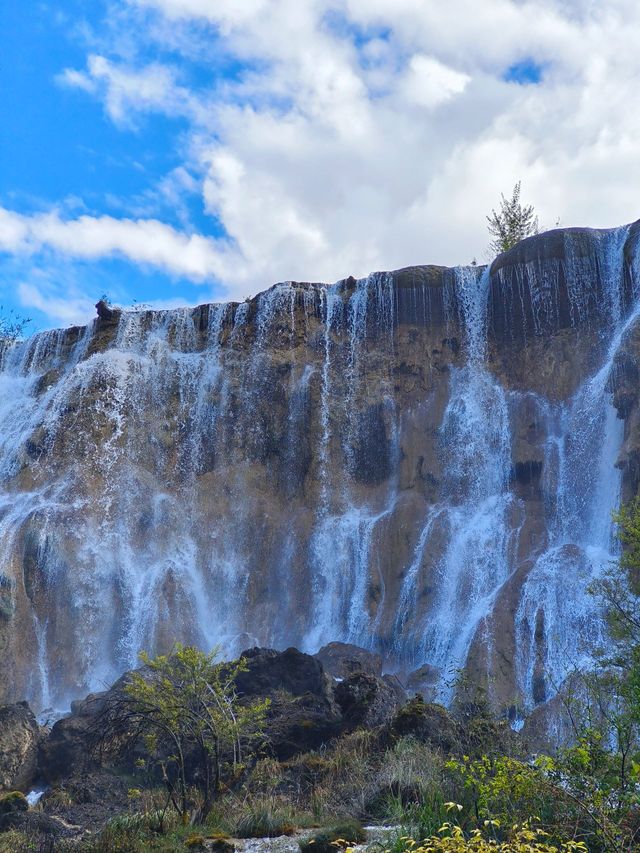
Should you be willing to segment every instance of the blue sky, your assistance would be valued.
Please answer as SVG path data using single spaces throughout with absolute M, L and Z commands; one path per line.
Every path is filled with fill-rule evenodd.
M 633 35 L 640 25 L 637 3 L 613 0 L 603 9 L 587 2 L 486 0 L 481 6 L 470 0 L 259 0 L 38 0 L 0 5 L 0 302 L 34 319 L 34 329 L 87 321 L 102 293 L 123 304 L 142 302 L 163 306 L 242 298 L 285 279 L 330 280 L 413 263 L 462 263 L 485 258 L 485 215 L 518 179 L 544 224 L 616 225 L 636 218 L 640 158 L 639 61 Z
M 83 65 L 108 12 L 108 4 L 95 0 L 67 0 L 61 3 L 4 3 L 0 15 L 3 60 L 0 66 L 0 107 L 3 129 L 0 138 L 0 205 L 27 215 L 58 208 L 71 217 L 84 214 L 124 217 L 140 209 L 178 228 L 188 219 L 189 227 L 207 233 L 222 233 L 218 222 L 203 213 L 202 199 L 198 192 L 183 192 L 180 199 L 183 210 L 157 196 L 157 187 L 164 177 L 183 165 L 181 134 L 186 133 L 186 121 L 157 114 L 147 116 L 130 126 L 120 126 L 110 119 L 99 100 L 60 83 L 59 76 L 65 68 Z M 104 293 L 126 304 L 137 302 L 197 302 L 203 298 L 201 285 L 179 275 L 168 276 L 152 266 L 136 264 L 115 256 L 87 262 L 55 256 L 5 257 L 0 257 L 0 282 L 3 305 L 33 318 L 33 327 L 50 326 L 47 310 L 23 305 L 15 290 L 21 282 L 67 279 L 72 300 L 94 301 Z M 83 304 L 76 319 L 75 308 L 69 322 L 79 321 L 86 310 Z M 56 287 L 56 296 L 64 298 L 64 288 Z M 205 298 L 216 297 L 214 287 Z

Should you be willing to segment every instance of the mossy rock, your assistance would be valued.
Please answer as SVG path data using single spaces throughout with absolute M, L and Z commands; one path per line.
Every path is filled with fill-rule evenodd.
M 191 834 L 185 839 L 184 844 L 187 849 L 191 851 L 215 851 L 215 853 L 234 853 L 235 847 L 224 833 L 215 833 L 205 836 L 196 832 Z
M 445 754 L 458 754 L 462 751 L 460 739 L 460 728 L 445 708 L 435 703 L 426 703 L 419 694 L 399 709 L 391 723 L 391 730 L 396 737 L 404 737 L 411 736 L 422 742 L 426 743 Z
M 216 834 L 208 836 L 205 841 L 205 848 L 209 851 L 215 851 L 215 853 L 233 853 L 237 849 L 232 842 L 227 837 L 220 833 L 216 833 Z
M 12 813 L 28 811 L 29 807 L 26 797 L 21 792 L 13 791 L 0 796 L 0 815 L 4 815 Z
M 312 835 L 298 841 L 302 853 L 335 853 L 338 849 L 365 842 L 367 837 L 362 825 L 355 821 L 349 821 L 330 827 L 317 829 Z

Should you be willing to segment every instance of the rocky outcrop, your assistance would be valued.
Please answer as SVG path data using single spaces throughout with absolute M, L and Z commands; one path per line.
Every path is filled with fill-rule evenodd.
M 394 683 L 360 671 L 337 683 L 324 670 L 319 660 L 294 648 L 280 652 L 271 649 L 253 648 L 242 653 L 248 667 L 237 676 L 236 685 L 239 699 L 270 698 L 264 736 L 257 747 L 280 760 L 286 760 L 297 754 L 317 749 L 343 734 L 360 727 L 372 728 L 387 723 L 401 701 Z M 71 714 L 56 722 L 40 746 L 39 774 L 46 783 L 53 784 L 72 778 L 82 787 L 84 780 L 93 778 L 100 768 L 132 769 L 138 753 L 115 759 L 108 748 L 100 749 L 106 712 L 120 696 L 128 678 L 126 674 L 108 690 L 73 703 Z
M 63 718 L 55 723 L 48 736 L 41 745 L 39 760 L 40 773 L 47 783 L 54 783 L 64 778 L 85 772 L 95 766 L 96 760 L 94 755 L 95 737 L 95 722 L 109 694 L 105 693 L 98 696 L 92 694 L 82 701 L 74 702 L 69 716 Z
M 341 711 L 343 719 L 343 725 L 347 730 L 361 727 L 371 729 L 384 724 L 388 721 L 397 707 L 401 702 L 397 692 L 385 681 L 375 676 L 362 671 L 357 671 L 335 685 L 335 697 Z
M 349 643 L 332 642 L 323 647 L 314 655 L 322 664 L 326 672 L 335 678 L 346 678 L 356 672 L 363 672 L 376 677 L 382 677 L 382 656 Z
M 236 680 L 237 689 L 240 696 L 261 697 L 272 697 L 281 692 L 297 697 L 310 693 L 324 697 L 331 697 L 331 684 L 320 661 L 294 648 L 289 648 L 282 652 L 271 649 L 253 648 L 242 652 L 242 657 L 248 666 L 244 672 L 240 672 Z
M 37 776 L 38 749 L 43 733 L 27 703 L 19 703 L 14 705 L 0 706 L 0 792 L 17 790 L 26 791 Z
M 440 705 L 425 702 L 421 697 L 415 697 L 400 709 L 391 721 L 389 727 L 390 733 L 396 737 L 405 737 L 410 736 L 447 755 L 452 754 L 459 754 L 462 750 L 462 741 L 463 731 L 459 723 Z

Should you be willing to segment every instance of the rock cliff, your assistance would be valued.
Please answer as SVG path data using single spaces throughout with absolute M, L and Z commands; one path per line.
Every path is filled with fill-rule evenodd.
M 119 311 L 101 303 L 93 325 L 43 333 L 3 350 L 0 370 L 0 699 L 28 699 L 35 708 L 61 708 L 135 665 L 138 650 L 165 650 L 176 639 L 237 651 L 251 644 L 314 651 L 332 641 L 354 643 L 382 656 L 385 670 L 404 674 L 419 669 L 432 698 L 449 701 L 453 671 L 464 666 L 474 681 L 486 684 L 493 705 L 516 719 L 548 699 L 569 668 L 603 635 L 603 622 L 586 588 L 615 552 L 609 511 L 637 490 L 640 473 L 640 324 L 640 224 L 612 230 L 560 229 L 524 241 L 487 268 L 418 267 L 326 284 L 278 283 L 247 302 L 168 311 Z

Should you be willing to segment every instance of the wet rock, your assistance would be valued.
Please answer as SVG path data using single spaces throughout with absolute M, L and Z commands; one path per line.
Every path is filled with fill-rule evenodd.
M 430 701 L 434 699 L 442 674 L 440 669 L 429 664 L 424 665 L 413 671 L 406 678 L 405 685 L 408 693 L 420 693 L 425 701 Z
M 380 655 L 351 644 L 338 642 L 332 642 L 322 647 L 313 657 L 321 662 L 326 672 L 335 678 L 345 678 L 356 672 L 361 671 L 377 677 L 382 676 L 382 659 Z
M 355 433 L 352 450 L 348 460 L 350 464 L 351 473 L 358 482 L 370 485 L 380 484 L 390 476 L 391 470 L 391 458 L 390 447 L 385 418 L 385 410 L 382 404 L 369 406 L 356 416 Z
M 109 692 L 90 694 L 86 699 L 72 703 L 72 713 L 67 717 L 61 719 L 55 723 L 46 739 L 42 742 L 39 759 L 40 772 L 45 782 L 52 783 L 97 766 L 98 760 L 94 753 L 96 738 L 96 721 L 108 698 Z
M 34 780 L 37 774 L 38 747 L 42 736 L 42 731 L 27 703 L 20 703 L 13 705 L 0 706 L 0 791 L 10 789 L 26 790 Z
M 109 304 L 106 300 L 102 299 L 101 298 L 95 306 L 98 317 L 101 321 L 108 322 L 113 320 L 117 313 Z

